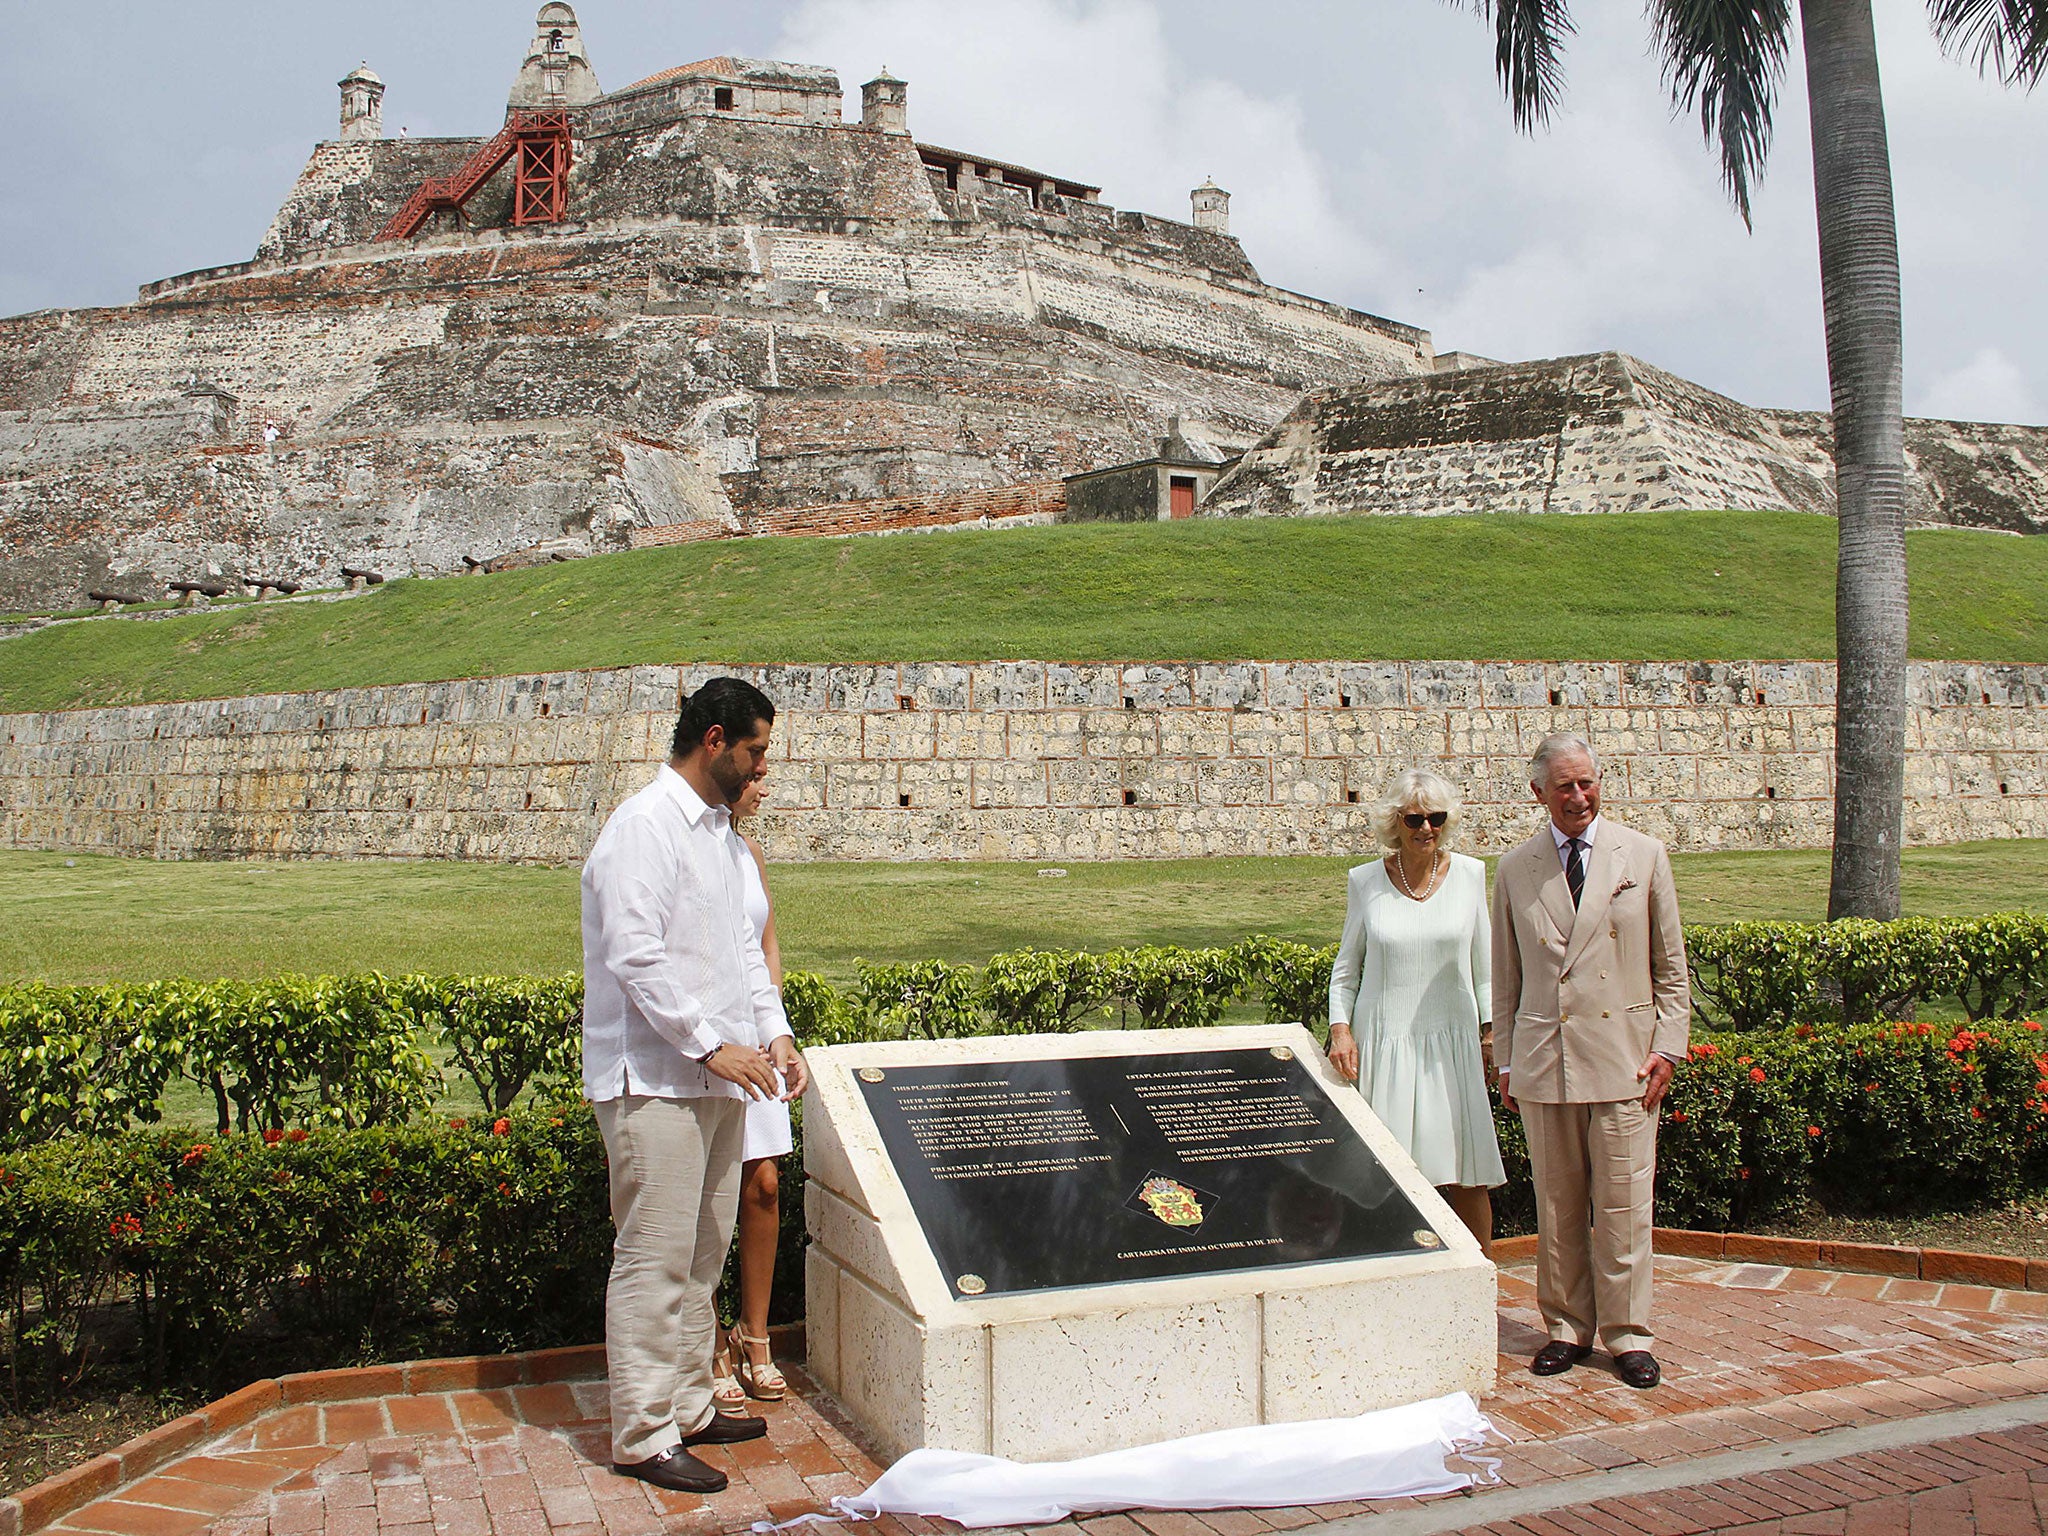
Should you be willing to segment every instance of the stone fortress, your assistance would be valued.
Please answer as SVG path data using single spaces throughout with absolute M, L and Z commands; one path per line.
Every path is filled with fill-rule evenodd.
M 251 261 L 149 284 L 134 305 L 0 320 L 0 610 L 74 606 L 91 593 L 340 583 L 346 570 L 431 576 L 703 538 L 1156 517 L 1731 508 L 1831 512 L 1826 416 L 1754 409 L 1616 353 L 1508 365 L 1435 349 L 1427 332 L 1266 285 L 1229 232 L 1228 194 L 1197 187 L 1186 222 L 1104 206 L 1095 187 L 912 138 L 904 82 L 879 74 L 849 123 L 831 70 L 716 57 L 603 93 L 569 6 L 547 3 L 493 139 L 384 137 L 382 83 L 366 64 L 343 77 L 341 133 L 318 146 Z M 1677 848 L 1824 846 L 1831 818 L 1833 667 L 1811 661 L 1272 661 L 1069 664 L 1053 659 L 814 668 L 792 658 L 754 675 L 785 710 L 776 796 L 763 828 L 778 859 L 1033 859 L 1354 852 L 1370 843 L 1366 809 L 1388 771 L 1430 761 L 1465 784 L 1478 848 L 1511 842 L 1527 819 L 1526 754 L 1547 730 L 1579 729 L 1608 756 L 1611 799 Z M 375 856 L 573 861 L 658 754 L 682 689 L 721 667 L 656 667 L 0 716 L 0 845 L 198 858 Z M 1915 663 L 1907 770 L 1907 835 L 1915 842 L 2048 835 L 2048 668 Z M 2030 533 L 2048 528 L 2048 436 L 2039 427 L 1907 422 L 1915 518 Z
M 168 580 L 336 586 L 345 567 L 421 575 L 724 535 L 1049 521 L 1067 515 L 1065 483 L 1193 443 L 1205 514 L 1602 510 L 1695 505 L 1829 509 L 1825 417 L 1754 410 L 1615 354 L 1507 366 L 1435 351 L 1427 332 L 1265 284 L 1229 231 L 1229 194 L 1205 183 L 1183 221 L 1105 206 L 1092 185 L 914 139 L 904 83 L 884 73 L 863 86 L 861 120 L 843 122 L 841 84 L 831 69 L 736 58 L 708 58 L 605 93 L 570 6 L 543 5 L 498 139 L 385 137 L 381 80 L 365 65 L 342 78 L 339 135 L 317 146 L 250 261 L 147 284 L 134 305 L 0 319 L 0 610 L 77 606 L 93 591 L 157 597 Z M 2048 448 L 2039 429 L 1919 422 L 1910 427 L 1919 518 L 2036 531 L 2048 524 Z M 1156 515 L 1091 479 L 1086 516 Z

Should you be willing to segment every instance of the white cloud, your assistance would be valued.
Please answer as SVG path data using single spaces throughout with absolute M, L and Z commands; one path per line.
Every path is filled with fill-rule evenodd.
M 1943 419 L 2015 423 L 2040 423 L 2043 419 L 2040 402 L 2023 371 L 1997 347 L 1984 347 L 1959 366 L 1937 375 L 1913 400 L 1908 412 L 1913 415 Z

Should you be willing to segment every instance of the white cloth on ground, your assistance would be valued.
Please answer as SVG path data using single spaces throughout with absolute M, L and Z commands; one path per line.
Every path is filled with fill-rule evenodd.
M 1419 903 L 1395 888 L 1382 860 L 1355 867 L 1348 878 L 1346 919 L 1329 989 L 1330 1019 L 1351 1024 L 1359 1053 L 1359 1090 L 1433 1185 L 1498 1186 L 1506 1181 L 1487 1093 L 1478 1028 L 1491 1009 L 1491 943 L 1484 864 L 1468 856 L 1451 853 L 1449 869 L 1436 893 Z
M 1469 1394 L 1459 1392 L 1425 1402 L 1376 1411 L 1355 1418 L 1266 1425 L 1220 1431 L 1068 1461 L 1028 1464 L 982 1455 L 931 1449 L 912 1450 L 861 1495 L 834 1497 L 835 1512 L 858 1521 L 886 1513 L 948 1518 L 968 1527 L 1045 1524 L 1073 1514 L 1135 1508 L 1182 1510 L 1273 1507 L 1439 1494 L 1497 1480 L 1497 1462 L 1476 1458 L 1479 1474 L 1450 1470 L 1447 1457 L 1476 1450 L 1497 1433 Z

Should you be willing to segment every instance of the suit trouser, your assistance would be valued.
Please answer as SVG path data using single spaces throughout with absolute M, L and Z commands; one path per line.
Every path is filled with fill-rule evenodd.
M 1634 1099 L 1596 1103 L 1535 1103 L 1519 1100 L 1531 1158 L 1538 1221 L 1538 1307 L 1551 1339 L 1589 1345 L 1597 1341 L 1611 1353 L 1650 1348 L 1653 1335 L 1649 1326 L 1652 1286 L 1652 1216 L 1657 1118 Z
M 675 1099 L 629 1095 L 594 1105 L 609 1161 L 610 1201 L 616 1236 L 606 1299 L 605 1318 L 614 1461 L 639 1462 L 664 1454 L 712 1418 L 712 1358 L 715 1328 L 711 1301 L 732 1236 L 737 1208 L 745 1102 L 724 1096 Z

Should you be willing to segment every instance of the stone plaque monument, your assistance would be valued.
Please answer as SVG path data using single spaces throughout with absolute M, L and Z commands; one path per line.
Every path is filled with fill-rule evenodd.
M 813 1049 L 804 1116 L 809 1367 L 888 1456 L 927 1445 L 1041 1461 L 1248 1424 L 1335 1417 L 1493 1384 L 1495 1293 L 1492 1265 L 1350 1086 L 1336 1077 L 1305 1028 L 1286 1025 L 881 1043 Z

